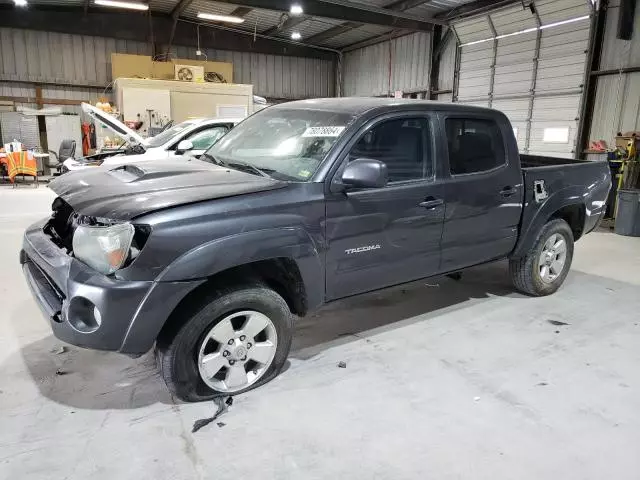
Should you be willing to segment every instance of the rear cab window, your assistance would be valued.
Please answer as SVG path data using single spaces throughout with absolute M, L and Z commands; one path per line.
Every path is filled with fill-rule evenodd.
M 503 137 L 499 125 L 495 120 L 484 118 L 460 117 L 446 117 L 445 125 L 448 148 L 450 174 L 457 175 L 487 172 L 507 164 Z

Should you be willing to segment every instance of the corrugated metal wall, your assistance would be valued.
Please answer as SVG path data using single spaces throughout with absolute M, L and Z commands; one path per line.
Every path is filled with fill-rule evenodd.
M 560 25 L 552 24 L 591 15 L 591 6 L 586 0 L 535 0 L 536 14 L 521 5 L 504 8 L 482 17 L 465 20 L 454 25 L 461 44 L 457 101 L 495 108 L 504 112 L 512 122 L 520 150 L 529 153 L 571 158 L 576 156 L 576 139 L 584 81 L 586 55 L 589 43 L 590 23 L 589 18 Z M 568 128 L 568 141 L 544 141 L 544 131 L 550 128 Z
M 595 103 L 589 139 L 592 141 L 604 139 L 611 146 L 617 132 L 640 130 L 640 71 L 635 73 L 617 74 L 598 77 Z M 601 70 L 619 69 L 625 67 L 640 66 L 640 7 L 636 8 L 635 14 L 633 38 L 629 41 L 616 39 L 617 24 L 619 13 L 619 0 L 612 0 L 607 13 L 605 31 L 600 66 Z
M 343 60 L 343 74 L 344 96 L 382 96 L 400 90 L 406 93 L 425 91 L 429 89 L 429 74 L 431 54 L 431 37 L 429 33 L 420 32 L 380 43 L 345 53 Z
M 149 43 L 105 38 L 6 28 L 0 28 L 0 96 L 31 96 L 35 94 L 32 86 L 7 82 L 13 81 L 63 84 L 69 86 L 45 88 L 42 95 L 46 98 L 56 98 L 90 100 L 97 98 L 111 80 L 111 53 L 150 54 Z M 328 96 L 334 96 L 334 66 L 332 61 L 326 60 L 207 49 L 203 51 L 211 61 L 226 61 L 234 63 L 234 82 L 254 84 L 254 93 L 262 96 L 289 99 Z M 176 46 L 171 53 L 180 58 L 195 58 L 195 48 Z

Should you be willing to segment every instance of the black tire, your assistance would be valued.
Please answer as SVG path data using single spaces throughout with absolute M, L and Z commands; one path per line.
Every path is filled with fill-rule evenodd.
M 545 296 L 554 293 L 563 283 L 571 267 L 574 248 L 574 240 L 573 233 L 567 222 L 561 219 L 553 219 L 543 226 L 529 251 L 522 257 L 510 259 L 509 265 L 511 277 L 515 287 L 521 292 L 533 296 Z M 562 273 L 550 283 L 543 282 L 537 265 L 545 243 L 554 233 L 562 236 L 566 243 L 566 258 Z
M 271 380 L 280 372 L 286 361 L 291 345 L 293 326 L 293 315 L 284 299 L 278 293 L 263 285 L 247 285 L 220 290 L 201 301 L 199 305 L 190 312 L 186 312 L 184 322 L 178 327 L 162 332 L 156 344 L 156 356 L 160 372 L 169 390 L 179 399 L 190 402 L 208 400 L 217 396 L 235 395 L 255 388 Z M 243 310 L 254 310 L 262 313 L 269 317 L 276 329 L 278 341 L 276 351 L 272 363 L 262 378 L 245 389 L 232 393 L 215 391 L 203 382 L 199 373 L 197 363 L 198 352 L 204 336 L 213 326 L 228 314 Z

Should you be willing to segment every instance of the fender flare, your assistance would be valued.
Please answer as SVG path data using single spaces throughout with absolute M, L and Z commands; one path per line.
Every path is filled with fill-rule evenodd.
M 304 283 L 310 308 L 322 303 L 324 296 L 324 272 L 318 247 L 308 233 L 302 227 L 284 227 L 244 232 L 213 240 L 194 248 L 177 258 L 161 272 L 156 281 L 161 282 L 187 281 L 206 278 L 232 268 L 259 261 L 280 258 L 289 258 L 296 262 Z
M 579 206 L 586 209 L 585 200 L 582 195 L 584 192 L 584 187 L 574 185 L 558 191 L 551 194 L 535 213 L 533 217 L 529 220 L 525 231 L 522 231 L 518 242 L 511 256 L 516 258 L 521 256 L 529 250 L 535 241 L 541 229 L 555 213 L 564 208 L 571 206 Z M 529 203 L 536 202 L 533 198 L 527 200 Z M 523 222 L 527 220 L 523 218 Z

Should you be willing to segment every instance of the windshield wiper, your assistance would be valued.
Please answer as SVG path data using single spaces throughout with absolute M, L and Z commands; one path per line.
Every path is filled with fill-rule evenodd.
M 215 157 L 206 152 L 202 154 L 201 158 L 203 157 L 208 160 L 217 165 L 222 166 L 233 168 L 238 170 L 247 172 L 248 171 L 268 178 L 272 177 L 268 174 L 276 171 L 272 169 L 260 168 L 248 163 L 237 160 L 231 161 L 225 161 Z
M 206 152 L 205 152 L 201 154 L 200 159 L 205 159 L 215 164 L 220 166 L 224 166 L 223 162 L 222 162 L 210 154 Z

